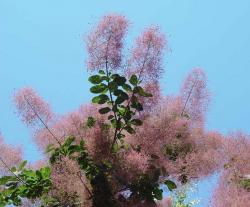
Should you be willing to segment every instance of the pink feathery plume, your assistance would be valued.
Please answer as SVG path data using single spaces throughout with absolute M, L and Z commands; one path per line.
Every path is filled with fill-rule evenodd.
M 105 68 L 107 62 L 107 65 L 114 70 L 118 68 L 121 64 L 122 58 L 123 40 L 128 28 L 128 23 L 127 19 L 123 16 L 115 14 L 110 14 L 112 15 L 107 15 L 103 17 L 97 27 L 93 29 L 91 33 L 87 37 L 87 50 L 89 55 L 87 63 L 88 70 L 92 71 Z
M 188 115 L 194 122 L 201 123 L 204 121 L 204 113 L 206 112 L 209 101 L 209 93 L 207 87 L 207 79 L 205 74 L 201 69 L 197 68 L 191 71 L 191 72 L 187 77 L 181 89 L 180 93 L 183 105 L 181 113 L 181 115 Z
M 42 122 L 47 125 L 48 121 L 52 118 L 52 112 L 51 112 L 49 104 L 42 100 L 42 99 L 33 89 L 29 87 L 25 87 L 17 92 L 14 97 L 14 100 L 18 114 L 19 114 L 24 122 L 28 125 L 35 126 L 33 125 L 40 124 Z
M 136 40 L 136 44 L 132 51 L 132 55 L 129 61 L 128 65 L 127 76 L 132 76 L 130 75 L 134 74 L 138 75 L 140 80 L 141 80 L 145 83 L 146 82 L 153 82 L 158 81 L 159 78 L 163 70 L 162 66 L 163 50 L 166 43 L 165 38 L 165 36 L 161 33 L 159 28 L 154 26 L 151 26 L 144 31 L 141 36 L 139 36 Z
M 16 166 L 21 163 L 22 159 L 22 152 L 21 148 L 17 148 L 12 146 L 5 143 L 3 139 L 0 133 L 0 175 L 8 174 L 10 173 L 8 168 L 10 168 Z

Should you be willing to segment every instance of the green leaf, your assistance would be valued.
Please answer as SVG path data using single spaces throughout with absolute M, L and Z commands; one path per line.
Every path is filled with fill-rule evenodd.
M 115 80 L 112 80 L 116 83 L 118 84 L 116 85 L 122 86 L 124 83 L 125 85 L 126 79 L 127 78 L 119 76 L 113 79 Z
M 122 114 L 125 121 L 128 122 L 130 119 L 131 121 L 132 116 L 136 114 L 134 112 L 130 110 L 130 107 L 128 107 L 126 113 L 124 115 Z
M 131 104 L 131 107 L 134 108 L 139 111 L 143 111 L 143 107 L 139 102 L 135 102 Z
M 99 109 L 99 113 L 101 114 L 105 114 L 111 111 L 112 110 L 108 107 L 104 107 L 104 108 Z
M 96 85 L 91 87 L 90 90 L 91 93 L 100 93 L 104 92 L 107 88 L 107 86 L 106 85 L 102 83 L 103 84 Z
M 133 86 L 136 86 L 137 85 L 139 81 L 136 75 L 132 75 L 129 81 Z
M 163 196 L 163 190 L 158 188 L 159 187 L 153 189 L 153 194 L 154 198 L 158 200 L 162 200 Z
M 51 170 L 50 167 L 43 167 L 45 168 L 41 168 L 40 170 L 43 178 L 49 178 L 51 174 Z
M 108 101 L 109 101 L 109 97 L 105 94 L 100 94 L 100 95 L 95 97 L 92 99 L 92 103 L 104 104 L 105 103 Z
M 111 79 L 114 79 L 118 77 L 122 77 L 118 74 L 112 74 L 111 77 Z
M 125 114 L 126 110 L 126 108 L 124 108 L 120 107 L 119 109 L 119 113 L 118 111 L 119 115 L 123 116 Z
M 115 96 L 118 96 L 122 94 L 123 93 L 124 93 L 122 90 L 118 89 L 117 90 L 113 90 L 115 91 L 113 92 Z
M 143 106 L 139 103 L 137 103 L 136 108 L 138 111 L 143 111 Z
M 111 122 L 111 125 L 115 128 L 116 128 L 117 122 L 115 119 L 113 119 L 109 122 Z
M 114 105 L 112 108 L 113 113 L 114 112 L 118 112 L 119 111 L 117 107 L 117 105 Z
M 100 84 L 102 81 L 103 80 L 101 76 L 99 75 L 92 75 L 94 76 L 90 76 L 88 80 L 90 81 L 88 82 L 91 82 L 93 84 Z
M 114 115 L 109 115 L 108 118 L 108 120 L 110 120 L 114 118 Z
M 129 99 L 129 97 L 126 93 L 121 90 L 117 90 L 116 92 L 118 92 L 116 94 L 118 95 L 117 99 L 115 101 L 116 104 L 120 104 L 124 102 L 124 101 Z
M 124 128 L 128 133 L 133 134 L 135 133 L 135 131 L 131 126 L 127 126 Z
M 12 176 L 4 176 L 0 178 L 0 185 L 5 185 L 7 182 L 12 181 L 13 181 L 14 178 L 14 180 L 16 179 Z
M 247 190 L 248 191 L 250 191 L 250 179 L 244 178 L 246 179 L 241 179 L 239 182 L 240 186 Z
M 136 126 L 140 126 L 144 123 L 139 119 L 134 119 L 131 121 L 131 125 L 132 124 Z
M 36 170 L 36 174 L 40 180 L 41 177 L 42 179 L 42 173 L 38 170 Z
M 104 75 L 105 75 L 105 71 L 103 70 L 99 70 L 99 74 Z
M 115 103 L 118 105 L 121 104 L 128 99 L 127 98 L 126 96 L 118 96 L 116 100 L 115 99 Z
M 119 143 L 115 143 L 113 146 L 112 151 L 112 153 L 117 153 L 118 152 L 120 148 L 118 144 Z
M 96 103 L 97 104 L 98 103 L 100 99 L 99 96 L 96 96 L 92 98 L 92 103 Z
M 117 135 L 118 140 L 119 139 L 121 139 L 125 137 L 125 135 L 120 133 Z
M 131 86 L 125 83 L 125 84 L 122 85 L 122 88 L 127 92 L 131 92 L 132 90 Z
M 102 123 L 104 124 L 101 124 L 101 128 L 104 130 L 109 130 L 111 127 L 111 125 L 106 123 Z
M 138 86 L 134 88 L 134 92 L 139 94 L 140 96 L 147 97 L 152 97 L 153 95 L 149 93 L 145 92 L 143 88 L 139 86 Z
M 65 141 L 63 145 L 65 146 L 69 146 L 75 141 L 75 137 L 69 136 L 71 137 L 68 137 Z
M 169 191 L 171 191 L 177 188 L 177 186 L 173 181 L 169 180 L 165 180 L 164 184 L 168 187 Z
M 90 128 L 94 126 L 96 121 L 95 120 L 94 118 L 90 116 L 91 117 L 88 117 L 86 125 L 88 125 L 86 126 Z
M 55 149 L 54 145 L 52 144 L 48 144 L 46 148 L 46 151 L 44 152 L 49 153 Z
M 19 171 L 20 171 L 24 168 L 27 163 L 27 160 L 23 161 L 18 167 Z
M 117 83 L 112 81 L 113 82 L 110 82 L 108 86 L 109 88 L 112 92 L 118 89 L 118 87 Z

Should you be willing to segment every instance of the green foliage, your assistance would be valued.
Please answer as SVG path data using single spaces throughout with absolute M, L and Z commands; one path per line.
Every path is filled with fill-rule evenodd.
M 105 94 L 100 94 L 100 95 L 95 97 L 92 99 L 92 103 L 103 104 L 109 101 L 109 97 Z
M 123 139 L 125 135 L 121 132 L 124 130 L 131 134 L 135 134 L 135 127 L 143 125 L 143 121 L 137 118 L 134 118 L 137 112 L 143 111 L 143 107 L 139 100 L 142 98 L 152 97 L 152 95 L 144 90 L 140 85 L 140 81 L 136 75 L 132 75 L 128 81 L 123 77 L 118 74 L 113 74 L 106 69 L 106 73 L 103 70 L 99 71 L 99 75 L 94 75 L 89 78 L 89 81 L 95 85 L 90 88 L 91 92 L 98 95 L 92 98 L 92 102 L 96 104 L 105 105 L 104 107 L 99 109 L 99 114 L 108 114 L 108 120 L 110 121 L 110 125 L 115 129 L 115 133 L 113 143 L 111 149 L 113 153 L 118 153 L 120 149 L 126 148 L 126 145 Z M 158 181 L 162 171 L 165 176 L 167 172 L 157 168 L 152 165 L 153 169 L 151 173 L 140 175 L 129 187 L 133 196 L 139 197 L 142 200 L 146 200 L 154 202 L 154 199 L 161 200 L 162 198 L 162 189 L 160 189 Z M 174 182 L 166 179 L 165 183 L 169 189 L 171 191 L 177 187 Z M 153 160 L 160 158 L 156 155 L 151 155 Z M 120 145 L 116 142 L 119 140 Z
M 33 199 L 41 197 L 44 194 L 48 193 L 52 185 L 50 178 L 51 171 L 49 167 L 45 167 L 35 171 L 25 168 L 27 161 L 23 161 L 19 166 L 18 169 L 12 168 L 13 175 L 9 176 L 4 176 L 0 178 L 0 206 L 13 205 L 21 205 L 22 199 L 23 198 Z
M 76 160 L 80 167 L 85 173 L 88 178 L 90 179 L 94 177 L 98 174 L 98 170 L 97 168 L 88 154 L 85 144 L 83 140 L 80 141 L 80 144 L 76 144 L 75 141 L 75 137 L 68 137 L 62 145 L 58 147 L 54 147 L 53 145 L 49 145 L 47 149 L 47 153 L 50 153 L 50 164 L 54 164 L 58 161 L 60 161 L 62 157 L 68 157 L 71 159 Z
M 90 90 L 91 92 L 96 94 L 101 93 L 102 93 L 106 92 L 107 88 L 107 85 L 106 85 L 102 83 L 97 85 L 96 85 L 90 88 Z
M 170 192 L 171 191 L 177 188 L 176 184 L 172 181 L 170 180 L 165 180 L 164 183 L 168 188 Z
M 161 200 L 163 196 L 163 191 L 160 187 L 158 182 L 159 174 L 154 176 L 153 177 L 147 174 L 142 174 L 144 175 L 141 175 L 131 184 L 130 189 L 132 193 L 132 196 L 135 196 L 140 198 L 141 200 L 154 201 L 154 199 Z
M 90 128 L 94 127 L 95 123 L 96 122 L 94 118 L 90 116 L 91 117 L 88 117 L 86 125 L 89 129 Z
M 112 148 L 116 147 L 115 143 L 117 139 L 121 141 L 124 136 L 123 131 L 124 130 L 131 134 L 135 133 L 135 127 L 143 124 L 142 120 L 132 118 L 137 114 L 135 113 L 143 110 L 143 106 L 139 101 L 139 97 L 151 97 L 152 94 L 145 92 L 143 88 L 139 86 L 140 82 L 136 75 L 132 75 L 129 81 L 124 77 L 117 74 L 113 74 L 106 69 L 106 73 L 102 70 L 100 70 L 98 75 L 94 75 L 89 78 L 89 81 L 95 85 L 90 88 L 90 92 L 98 95 L 92 98 L 92 103 L 103 105 L 105 103 L 105 107 L 99 109 L 99 114 L 106 114 L 110 113 L 108 119 L 111 125 L 115 129 L 115 133 L 114 142 Z M 112 149 L 113 152 L 118 151 L 116 150 Z
M 49 207 L 47 206 L 52 207 L 60 207 L 60 203 L 57 201 L 58 200 L 47 195 L 43 195 L 45 196 L 42 196 L 42 205 L 39 207 Z
M 137 86 L 134 88 L 134 92 L 139 94 L 140 96 L 145 97 L 152 97 L 152 94 L 145 92 L 143 88 L 139 86 Z
M 129 81 L 133 86 L 138 86 L 136 85 L 140 82 L 139 81 L 136 75 L 132 75 Z
M 241 179 L 239 182 L 240 186 L 244 188 L 245 190 L 250 191 L 250 179 L 244 178 L 245 179 Z
M 178 156 L 182 155 L 186 155 L 187 153 L 192 151 L 192 145 L 188 143 L 184 144 L 179 142 L 172 142 L 174 143 L 170 143 L 166 145 L 165 146 L 165 153 L 168 158 L 169 159 L 174 161 L 176 160 Z
M 112 110 L 108 107 L 104 107 L 104 108 L 99 109 L 99 113 L 101 114 L 105 114 L 111 111 Z
M 187 184 L 187 185 L 180 186 L 182 187 L 178 189 L 174 191 L 173 190 L 172 197 L 173 203 L 172 207 L 192 207 L 199 203 L 199 200 L 195 199 L 189 200 L 191 199 L 187 196 L 188 194 L 188 192 L 195 192 L 196 190 L 195 186 Z

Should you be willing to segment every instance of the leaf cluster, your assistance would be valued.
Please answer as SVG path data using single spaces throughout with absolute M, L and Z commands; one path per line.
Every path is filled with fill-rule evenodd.
M 52 185 L 50 178 L 51 171 L 49 167 L 45 167 L 35 171 L 30 169 L 25 168 L 27 161 L 25 161 L 20 164 L 18 168 L 12 168 L 11 170 L 14 175 L 4 176 L 0 178 L 0 206 L 13 205 L 21 205 L 22 199 L 23 198 L 33 199 L 41 197 L 44 194 L 48 193 Z
M 52 165 L 59 161 L 64 157 L 68 157 L 71 159 L 76 160 L 79 165 L 81 170 L 83 170 L 88 178 L 90 179 L 97 175 L 98 171 L 98 170 L 88 153 L 86 148 L 85 143 L 82 139 L 80 142 L 80 144 L 76 144 L 75 141 L 75 137 L 68 137 L 62 145 L 58 147 L 56 147 L 53 145 L 48 145 L 46 153 L 50 153 L 50 162 Z
M 98 110 L 100 114 L 109 114 L 108 117 L 111 126 L 115 129 L 115 133 L 114 142 L 118 139 L 118 140 L 122 140 L 125 136 L 122 130 L 124 130 L 131 134 L 135 134 L 135 127 L 143 124 L 142 119 L 134 118 L 137 112 L 143 111 L 143 107 L 139 100 L 139 97 L 152 97 L 152 94 L 146 92 L 140 85 L 141 83 L 136 75 L 132 75 L 129 80 L 122 76 L 118 74 L 113 74 L 107 70 L 107 71 L 100 70 L 98 74 L 90 77 L 89 80 L 94 86 L 90 87 L 90 92 L 94 94 L 99 94 L 92 98 L 92 103 L 102 105 L 106 105 Z M 115 143 L 113 143 L 112 149 L 113 148 Z

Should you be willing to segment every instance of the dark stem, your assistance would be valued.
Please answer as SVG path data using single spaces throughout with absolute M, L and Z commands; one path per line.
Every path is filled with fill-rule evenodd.
M 109 45 L 112 35 L 113 34 L 110 34 L 107 42 L 106 50 L 106 54 L 105 57 L 106 55 L 105 59 L 106 57 L 105 63 L 105 67 L 107 79 L 108 85 L 109 87 L 110 80 L 109 82 L 109 77 L 108 62 L 108 51 Z M 117 134 L 118 130 L 116 125 L 115 132 L 113 140 L 110 151 L 111 152 L 116 141 L 117 137 Z M 114 103 L 111 90 L 108 87 L 110 99 L 111 100 L 112 108 L 113 110 L 114 104 Z M 113 111 L 116 122 L 116 124 L 120 121 L 120 117 L 118 120 L 116 112 Z
M 197 79 L 196 79 L 190 90 L 188 94 L 188 96 L 186 100 L 183 108 L 181 114 L 182 117 L 183 115 L 183 114 L 186 108 L 188 102 L 191 96 L 193 90 L 197 82 Z
M 2 162 L 6 169 L 8 169 L 8 171 L 12 174 L 21 182 L 26 185 L 26 182 L 23 180 L 13 172 L 7 164 L 3 159 L 4 158 L 0 157 L 0 161 Z
M 77 174 L 77 175 L 79 178 L 81 182 L 84 186 L 86 190 L 87 190 L 89 195 L 90 195 L 89 199 L 90 199 L 94 196 L 93 195 L 88 187 L 85 183 L 83 179 L 82 180 L 81 172 L 80 172 L 78 173 Z
M 108 60 L 106 58 L 106 62 L 105 66 L 107 79 L 108 85 L 108 87 L 110 83 L 109 78 L 108 64 Z M 112 150 L 117 138 L 117 134 L 118 130 L 116 126 L 115 131 L 115 132 L 113 140 L 111 147 L 111 150 L 109 151 L 113 151 Z M 110 100 L 111 100 L 112 108 L 114 108 L 114 102 L 111 90 L 108 88 L 109 92 Z M 114 117 L 116 121 L 117 124 L 120 120 L 120 118 L 118 118 L 116 113 L 117 112 L 113 111 Z
M 149 43 L 147 50 L 144 61 L 143 62 L 141 69 L 138 76 L 138 80 L 141 81 L 140 79 L 144 68 L 147 60 L 148 52 L 149 54 L 150 45 Z M 111 149 L 112 149 L 117 139 L 117 135 L 121 133 L 121 131 L 128 125 L 125 125 L 125 126 L 121 128 L 119 132 L 117 133 L 118 130 L 116 128 L 114 139 L 112 143 Z M 129 106 L 130 106 L 131 99 L 134 95 L 134 91 L 133 90 L 130 100 L 129 98 L 125 111 L 124 115 L 125 113 L 126 115 Z M 107 61 L 106 63 L 106 69 L 107 67 Z

